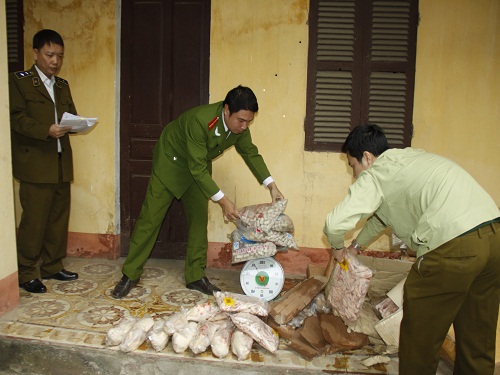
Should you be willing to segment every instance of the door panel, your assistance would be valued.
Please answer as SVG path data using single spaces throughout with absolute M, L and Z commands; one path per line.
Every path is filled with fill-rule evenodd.
M 120 193 L 121 215 L 121 255 L 125 256 L 128 252 L 130 237 L 141 208 L 150 175 L 152 158 L 152 150 L 164 127 L 172 120 L 189 108 L 208 103 L 209 50 L 210 32 L 210 0 L 123 0 L 122 5 L 120 129 Z M 174 201 L 166 216 L 151 257 L 184 259 L 187 239 L 187 229 L 181 201 Z

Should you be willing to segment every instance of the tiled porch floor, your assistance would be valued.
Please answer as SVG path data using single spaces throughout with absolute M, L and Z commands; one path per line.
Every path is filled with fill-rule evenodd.
M 169 315 L 183 306 L 187 307 L 214 298 L 184 288 L 183 269 L 184 265 L 182 261 L 152 259 L 148 262 L 140 283 L 127 297 L 121 300 L 115 300 L 109 295 L 112 289 L 121 276 L 121 266 L 123 259 L 115 261 L 98 259 L 66 258 L 64 268 L 79 273 L 79 279 L 72 282 L 61 282 L 52 280 L 43 281 L 49 291 L 44 294 L 31 294 L 21 290 L 20 304 L 16 309 L 0 317 L 0 340 L 16 339 L 27 340 L 33 343 L 39 340 L 48 345 L 66 345 L 72 348 L 94 348 L 106 351 L 117 351 L 117 348 L 106 348 L 105 343 L 105 336 L 108 329 L 128 314 L 138 317 L 148 314 L 157 317 Z M 136 352 L 128 353 L 126 357 L 146 355 L 171 358 L 182 366 L 182 359 L 201 361 L 207 366 L 214 365 L 234 366 L 239 372 L 248 368 L 248 373 L 254 373 L 257 367 L 261 369 L 272 368 L 274 373 L 308 373 L 312 371 L 329 373 L 370 374 L 397 374 L 397 356 L 392 356 L 389 363 L 368 368 L 359 362 L 369 357 L 369 350 L 359 350 L 349 354 L 337 354 L 318 357 L 311 361 L 306 360 L 296 353 L 286 349 L 285 343 L 281 343 L 277 352 L 272 354 L 255 343 L 251 355 L 244 361 L 239 361 L 231 353 L 224 359 L 216 358 L 209 350 L 199 355 L 195 355 L 189 350 L 182 354 L 175 353 L 170 342 L 164 351 L 157 353 L 145 343 Z M 211 281 L 223 290 L 242 293 L 239 281 L 239 272 L 230 270 L 208 269 L 207 274 Z M 441 362 L 438 374 L 451 374 L 451 370 Z M 0 374 L 9 374 L 6 364 L 0 366 Z M 293 279 L 284 285 L 293 285 Z M 177 373 L 171 368 L 169 374 Z M 119 374 L 129 374 L 122 370 Z M 12 373 L 19 373 L 12 369 Z

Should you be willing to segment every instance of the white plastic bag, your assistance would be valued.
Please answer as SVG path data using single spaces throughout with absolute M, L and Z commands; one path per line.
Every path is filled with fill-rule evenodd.
M 186 327 L 174 333 L 172 339 L 172 344 L 173 348 L 176 353 L 181 353 L 185 351 L 188 347 L 197 330 L 197 322 L 189 322 Z
M 235 328 L 234 324 L 228 319 L 228 320 L 221 324 L 215 333 L 212 339 L 210 344 L 211 348 L 213 354 L 219 358 L 224 358 L 228 355 L 230 347 L 231 338 Z
M 128 352 L 135 350 L 146 340 L 148 332 L 154 326 L 154 320 L 150 316 L 146 316 L 139 320 L 138 320 L 128 332 L 119 347 L 121 351 Z
M 148 338 L 153 348 L 158 352 L 163 350 L 166 346 L 170 337 L 167 334 L 164 329 L 165 319 L 158 319 L 154 324 L 152 328 L 148 334 Z
M 171 315 L 165 318 L 164 330 L 167 334 L 167 335 L 171 336 L 177 331 L 183 328 L 188 325 L 187 314 L 187 310 L 182 307 L 180 312 L 175 312 Z
M 242 312 L 243 313 L 237 313 L 231 316 L 231 318 L 236 327 L 250 336 L 262 346 L 272 353 L 277 350 L 279 343 L 279 338 L 276 332 L 259 318 L 251 314 Z
M 109 329 L 106 335 L 106 346 L 118 346 L 123 340 L 128 332 L 133 326 L 136 323 L 137 319 L 131 316 L 127 316 L 120 321 L 117 325 Z
M 254 339 L 242 331 L 238 329 L 236 329 L 233 334 L 231 338 L 231 349 L 232 353 L 236 355 L 239 361 L 246 359 L 251 351 Z
M 208 347 L 217 329 L 219 324 L 217 323 L 205 321 L 200 321 L 197 326 L 196 332 L 189 344 L 189 347 L 194 354 L 198 354 L 204 352 Z
M 219 306 L 215 303 L 211 301 L 206 301 L 208 302 L 198 304 L 194 306 L 187 312 L 186 317 L 188 321 L 193 321 L 197 322 L 209 319 L 220 311 Z
M 214 295 L 217 303 L 221 310 L 227 312 L 246 312 L 250 313 L 254 315 L 263 316 L 267 316 L 270 308 L 268 302 L 257 297 L 228 292 L 215 292 Z

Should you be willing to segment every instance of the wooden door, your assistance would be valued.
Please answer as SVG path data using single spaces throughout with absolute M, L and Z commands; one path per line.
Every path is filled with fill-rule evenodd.
M 131 234 L 140 211 L 151 171 L 152 159 L 152 150 L 164 127 L 172 120 L 189 108 L 208 103 L 210 22 L 210 0 L 123 0 L 122 3 L 120 123 L 120 194 L 121 216 L 121 255 L 125 256 L 128 252 Z M 187 228 L 181 202 L 175 200 L 167 213 L 151 257 L 184 259 L 187 239 Z

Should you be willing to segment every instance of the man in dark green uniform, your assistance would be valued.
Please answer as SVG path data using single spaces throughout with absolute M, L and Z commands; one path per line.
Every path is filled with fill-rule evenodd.
M 283 198 L 251 138 L 249 126 L 258 110 L 257 99 L 250 88 L 239 86 L 229 91 L 224 101 L 193 108 L 184 113 L 165 127 L 153 151 L 153 163 L 151 176 L 143 205 L 131 238 L 129 252 L 122 269 L 123 276 L 111 294 L 116 298 L 121 298 L 127 295 L 132 287 L 137 285 L 146 262 L 153 248 L 166 212 L 174 198 L 182 200 L 188 226 L 188 239 L 185 269 L 186 288 L 197 290 L 209 295 L 221 290 L 209 282 L 205 275 L 208 240 L 207 232 L 208 218 L 208 199 L 217 202 L 221 207 L 225 218 L 231 220 L 238 219 L 238 211 L 235 205 L 219 188 L 211 177 L 212 161 L 233 145 L 259 182 L 264 184 L 270 191 L 273 202 Z
M 64 54 L 64 44 L 61 36 L 56 31 L 44 29 L 34 35 L 33 42 L 33 54 L 35 63 L 30 70 L 14 73 L 9 76 L 9 87 L 13 174 L 20 182 L 20 202 L 23 210 L 18 230 L 17 247 L 19 278 L 19 285 L 30 293 L 46 293 L 46 288 L 39 279 L 39 275 L 46 280 L 52 278 L 64 281 L 78 279 L 78 274 L 63 269 L 62 258 L 66 257 L 70 202 L 70 182 L 73 178 L 72 152 L 68 133 L 71 128 L 57 125 L 64 112 L 77 114 L 67 81 L 56 76 L 62 66 Z M 37 262 L 41 259 L 40 271 L 37 270 Z

